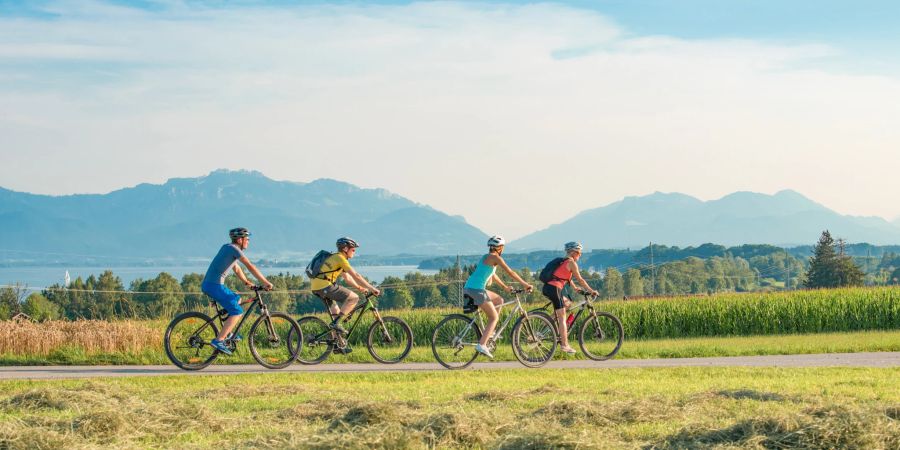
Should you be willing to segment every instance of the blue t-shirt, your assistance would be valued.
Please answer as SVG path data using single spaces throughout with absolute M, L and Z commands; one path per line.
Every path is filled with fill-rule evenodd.
M 244 256 L 240 248 L 234 244 L 224 244 L 212 261 L 204 278 L 203 283 L 224 284 L 227 273 L 238 260 Z

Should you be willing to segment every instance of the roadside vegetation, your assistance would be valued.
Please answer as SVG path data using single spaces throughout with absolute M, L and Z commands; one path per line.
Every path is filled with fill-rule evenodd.
M 900 447 L 900 392 L 894 388 L 900 369 L 679 368 L 675 369 L 575 370 L 528 370 L 346 374 L 274 373 L 232 376 L 101 379 L 86 381 L 0 381 L 0 448 L 209 448 L 501 448 L 505 449 L 574 448 L 684 449 L 689 448 L 804 448 L 895 449 Z
M 633 301 L 600 302 L 600 307 L 613 312 L 621 318 L 625 326 L 626 341 L 618 358 L 686 357 L 872 351 L 900 351 L 900 288 L 848 288 L 846 289 L 648 299 Z M 20 320 L 0 322 L 0 364 L 169 364 L 162 349 L 162 337 L 167 324 L 166 320 L 66 321 L 62 320 L 37 323 Z M 434 327 L 444 314 L 458 312 L 456 308 L 394 310 L 387 313 L 401 317 L 413 328 L 415 346 L 407 362 L 431 362 L 430 340 Z M 372 362 L 361 341 L 370 316 L 359 322 L 363 332 L 357 329 L 350 340 L 357 350 L 347 356 L 333 355 L 329 362 Z M 216 363 L 252 363 L 243 345 L 236 356 L 221 359 Z M 512 360 L 507 338 L 498 348 L 497 359 Z

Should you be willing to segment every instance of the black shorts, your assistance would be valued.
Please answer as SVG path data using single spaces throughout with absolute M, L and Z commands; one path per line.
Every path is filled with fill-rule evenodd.
M 552 285 L 548 284 L 544 284 L 542 291 L 542 294 L 552 302 L 555 310 L 559 310 L 564 308 L 564 302 L 563 300 L 562 289 Z

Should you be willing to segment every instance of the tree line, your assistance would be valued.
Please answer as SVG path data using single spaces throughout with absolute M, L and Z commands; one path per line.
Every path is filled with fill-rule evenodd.
M 619 270 L 613 266 L 597 272 L 582 265 L 582 274 L 586 281 L 606 298 L 620 298 L 732 292 L 768 291 L 790 288 L 822 288 L 861 285 L 872 279 L 861 268 L 856 258 L 846 254 L 826 230 L 820 238 L 806 264 L 786 252 L 765 251 L 757 246 L 744 246 L 743 257 L 731 255 L 703 257 L 691 256 L 657 265 L 639 264 Z M 164 271 L 152 279 L 136 279 L 126 288 L 119 277 L 108 270 L 98 275 L 75 279 L 68 287 L 57 284 L 26 296 L 22 289 L 0 288 L 0 321 L 22 312 L 35 320 L 59 319 L 166 318 L 184 310 L 196 309 L 208 305 L 209 299 L 200 293 L 203 274 L 186 274 L 179 280 Z M 474 269 L 475 264 L 461 265 L 454 264 L 431 275 L 413 272 L 401 277 L 385 277 L 380 284 L 385 288 L 378 305 L 384 309 L 461 306 L 461 284 Z M 301 274 L 280 273 L 267 276 L 275 288 L 264 297 L 272 309 L 298 314 L 323 311 L 322 302 L 308 291 L 310 282 Z M 883 284 L 897 284 L 900 277 L 900 255 L 886 252 L 871 270 L 882 274 Z M 528 265 L 516 271 L 540 292 L 541 283 L 536 276 L 543 264 L 532 270 Z M 238 293 L 244 287 L 234 275 L 226 277 L 226 285 Z M 680 250 L 661 246 L 662 255 Z M 544 301 L 539 293 L 529 297 L 531 301 Z

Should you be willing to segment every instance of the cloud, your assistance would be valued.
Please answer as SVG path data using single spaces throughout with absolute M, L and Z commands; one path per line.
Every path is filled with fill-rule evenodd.
M 893 173 L 900 133 L 893 122 L 900 112 L 900 82 L 889 77 L 848 75 L 818 69 L 816 64 L 841 51 L 819 43 L 793 45 L 730 39 L 686 40 L 663 36 L 635 36 L 597 12 L 552 4 L 494 5 L 446 2 L 403 5 L 231 6 L 212 7 L 180 2 L 159 3 L 149 11 L 107 4 L 60 2 L 46 6 L 53 19 L 0 18 L 0 155 L 20 170 L 5 176 L 4 187 L 47 193 L 96 192 L 176 176 L 195 176 L 217 167 L 258 169 L 278 179 L 305 180 L 327 176 L 371 187 L 384 187 L 453 214 L 463 214 L 478 226 L 513 236 L 563 220 L 576 212 L 647 191 L 679 191 L 710 199 L 740 189 L 773 192 L 791 186 L 843 212 L 895 216 L 900 207 L 886 205 L 882 195 L 900 188 Z

